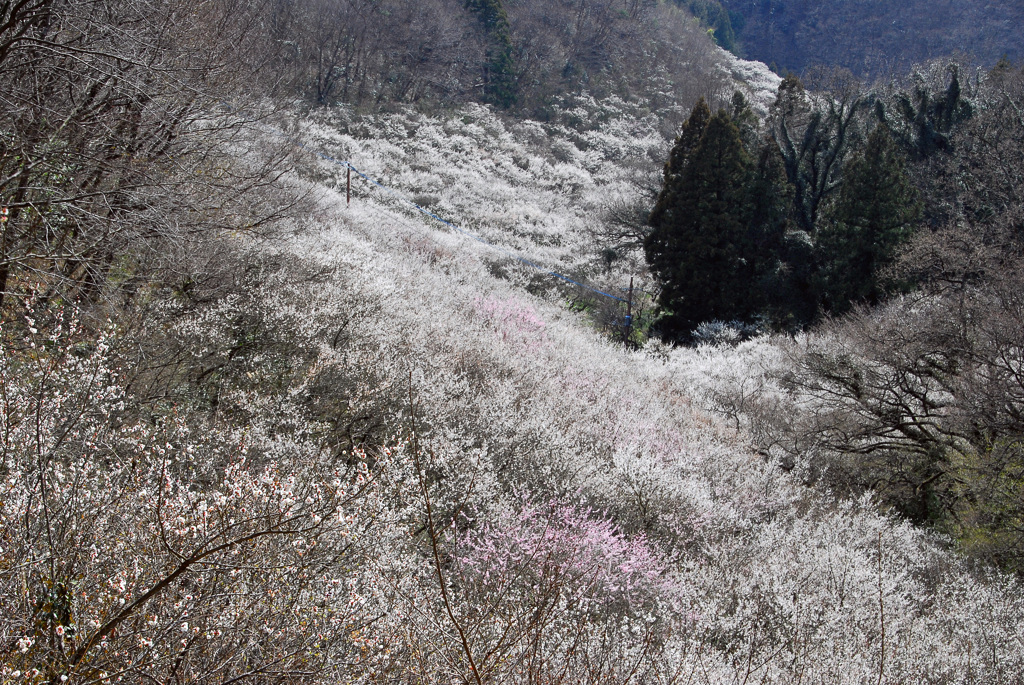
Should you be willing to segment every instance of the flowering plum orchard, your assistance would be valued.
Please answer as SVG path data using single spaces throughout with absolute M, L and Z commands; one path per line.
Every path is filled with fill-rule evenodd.
M 299 183 L 319 193 L 319 211 L 288 237 L 266 245 L 226 236 L 235 263 L 223 280 L 197 283 L 187 292 L 150 292 L 146 316 L 135 324 L 83 324 L 71 304 L 25 302 L 23 318 L 4 322 L 0 388 L 0 676 L 5 682 L 656 683 L 892 683 L 1017 682 L 1024 674 L 1024 602 L 1017 579 L 965 563 L 942 540 L 879 510 L 869 496 L 844 500 L 808 484 L 783 452 L 765 448 L 754 413 L 789 405 L 765 369 L 785 359 L 785 351 L 764 337 L 720 348 L 630 350 L 598 331 L 571 286 L 563 288 L 487 246 L 402 208 L 393 197 L 360 185 L 348 207 L 341 168 L 311 160 Z M 325 153 L 342 158 L 492 242 L 607 289 L 626 286 L 637 255 L 604 272 L 587 247 L 588 227 L 608 197 L 627 194 L 635 177 L 655 174 L 668 145 L 652 117 L 621 103 L 582 102 L 560 111 L 561 123 L 507 122 L 475 105 L 451 114 L 325 115 L 294 127 Z

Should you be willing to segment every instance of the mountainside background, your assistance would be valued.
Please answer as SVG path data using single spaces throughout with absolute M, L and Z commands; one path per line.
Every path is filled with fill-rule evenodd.
M 690 0 L 691 9 L 713 27 L 721 45 L 746 57 L 764 62 L 780 73 L 800 73 L 814 66 L 842 66 L 864 77 L 885 77 L 905 71 L 913 64 L 953 54 L 971 55 L 982 65 L 991 66 L 1004 56 L 1016 62 L 1023 56 L 1020 28 L 1024 23 L 1024 6 L 1013 0 L 980 3 L 951 0 L 911 0 L 906 2 L 829 0 Z

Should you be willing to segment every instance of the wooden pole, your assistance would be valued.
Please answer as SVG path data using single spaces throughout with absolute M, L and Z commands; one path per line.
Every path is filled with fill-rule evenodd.
M 630 341 L 632 325 L 632 312 L 633 282 L 633 277 L 631 277 L 627 302 L 627 312 L 625 324 L 625 336 L 624 341 L 628 347 Z
M 346 197 L 346 201 L 348 207 L 351 202 L 351 167 L 347 165 L 347 174 Z

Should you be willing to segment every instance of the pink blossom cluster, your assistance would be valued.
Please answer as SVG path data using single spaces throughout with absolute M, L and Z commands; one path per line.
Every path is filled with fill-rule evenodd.
M 663 576 L 666 567 L 663 559 L 643 535 L 628 537 L 612 522 L 594 510 L 554 500 L 542 506 L 527 502 L 519 511 L 501 513 L 497 518 L 464 535 L 461 541 L 459 561 L 465 578 L 478 584 L 487 592 L 503 592 L 518 586 L 528 588 L 533 593 L 557 593 L 585 608 L 624 604 L 628 606 L 639 605 L 669 590 Z
M 533 307 L 513 297 L 502 299 L 492 295 L 482 298 L 474 298 L 473 307 L 476 314 L 493 328 L 501 340 L 530 353 L 548 346 L 549 340 L 546 331 L 546 324 Z

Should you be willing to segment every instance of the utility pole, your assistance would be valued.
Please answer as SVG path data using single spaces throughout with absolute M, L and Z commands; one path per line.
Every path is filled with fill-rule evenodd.
M 625 318 L 625 329 L 624 342 L 629 347 L 632 327 L 632 309 L 633 287 L 633 277 L 631 277 L 627 302 L 627 314 Z
M 351 166 L 346 164 L 347 172 L 346 197 L 347 206 L 350 206 L 351 198 Z

